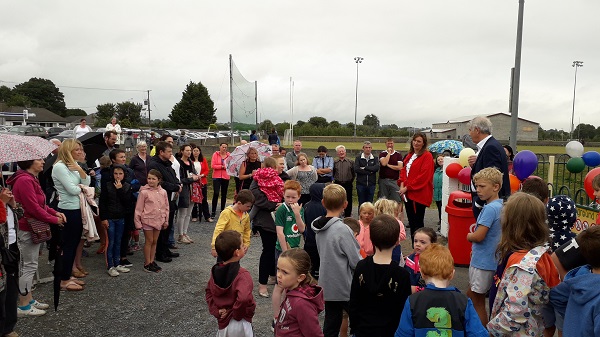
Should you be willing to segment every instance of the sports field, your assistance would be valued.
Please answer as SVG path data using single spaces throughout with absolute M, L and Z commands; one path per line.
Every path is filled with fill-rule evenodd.
M 544 146 L 522 145 L 517 147 L 519 151 L 524 150 L 529 150 L 537 154 L 561 154 L 566 153 L 564 146 Z M 331 142 L 302 141 L 303 149 L 317 149 L 321 144 L 331 150 L 341 143 Z M 362 149 L 363 142 L 344 142 L 343 144 L 347 149 L 354 150 Z M 395 143 L 395 149 L 402 152 L 408 151 L 409 147 L 409 143 Z M 385 150 L 385 143 L 372 143 L 373 149 L 376 150 Z M 585 151 L 600 151 L 600 147 L 589 147 L 585 146 Z M 291 148 L 291 145 L 283 145 L 287 148 Z M 329 155 L 336 156 L 332 151 Z

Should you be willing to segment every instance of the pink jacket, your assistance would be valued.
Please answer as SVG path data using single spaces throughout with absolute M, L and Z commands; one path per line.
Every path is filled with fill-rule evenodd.
M 370 236 L 370 226 L 364 226 L 362 221 L 358 220 L 361 227 L 361 231 L 357 237 L 357 240 L 360 246 L 365 252 L 368 255 L 374 255 L 374 247 L 371 241 Z M 402 221 L 398 220 L 400 228 L 400 232 L 399 237 L 398 244 L 406 239 L 406 233 L 405 228 Z
M 161 230 L 164 225 L 168 225 L 169 209 L 169 203 L 166 191 L 160 186 L 153 188 L 145 185 L 140 188 L 138 199 L 136 205 L 134 217 L 134 221 L 136 229 L 141 229 L 143 224 L 149 226 L 157 230 Z
M 27 231 L 31 231 L 31 228 L 27 221 L 27 218 L 32 218 L 52 224 L 57 224 L 58 220 L 55 210 L 46 205 L 45 195 L 39 183 L 38 179 L 26 171 L 22 170 L 18 170 L 8 179 L 7 184 L 12 185 L 12 189 L 16 202 L 20 203 L 24 211 L 24 217 L 18 220 L 19 230 Z
M 229 151 L 228 153 L 227 151 L 225 158 L 222 158 L 219 151 L 216 151 L 213 155 L 211 161 L 211 167 L 213 168 L 213 172 L 212 177 L 214 179 L 220 178 L 228 180 L 230 179 L 230 177 L 227 173 L 226 169 L 226 165 L 224 164 L 226 157 L 227 159 L 230 155 Z

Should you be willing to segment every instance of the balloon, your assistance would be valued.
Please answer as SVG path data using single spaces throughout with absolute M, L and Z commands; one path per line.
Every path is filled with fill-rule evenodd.
M 584 188 L 587 194 L 592 200 L 595 199 L 594 195 L 594 190 L 592 186 L 592 182 L 597 175 L 600 174 L 600 168 L 594 168 L 588 172 L 584 180 Z
M 468 158 L 473 155 L 475 155 L 475 151 L 473 149 L 469 148 L 465 148 L 459 152 L 459 161 L 461 166 L 464 167 L 469 166 L 468 162 Z
M 511 193 L 513 193 L 517 192 L 520 188 L 521 183 L 518 178 L 514 175 L 513 174 L 509 174 L 509 178 L 510 182 Z
M 457 178 L 459 173 L 462 169 L 462 166 L 458 163 L 450 163 L 446 168 L 446 174 L 451 178 Z
M 585 165 L 592 167 L 594 167 L 600 165 L 600 154 L 596 151 L 589 151 L 582 155 L 583 162 L 584 160 Z
M 579 173 L 583 171 L 585 167 L 585 162 L 583 161 L 585 160 L 580 157 L 574 157 L 569 159 L 566 165 L 566 168 L 569 172 L 574 173 Z
M 531 175 L 525 180 L 532 179 L 536 179 L 543 180 L 541 177 L 533 175 Z
M 462 184 L 469 185 L 471 184 L 471 167 L 465 167 L 459 172 L 458 177 L 459 180 Z
M 534 172 L 537 168 L 538 164 L 538 160 L 535 154 L 528 150 L 523 150 L 518 153 L 514 158 L 513 163 L 513 169 L 517 178 L 522 181 Z
M 566 146 L 566 151 L 569 156 L 574 157 L 580 157 L 582 156 L 584 152 L 584 148 L 582 144 L 578 141 L 570 141 Z

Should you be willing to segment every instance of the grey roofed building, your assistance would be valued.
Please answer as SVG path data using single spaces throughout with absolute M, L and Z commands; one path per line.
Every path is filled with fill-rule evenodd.
M 509 113 L 500 112 L 486 115 L 481 114 L 477 115 L 459 117 L 445 122 L 432 124 L 432 129 L 425 130 L 432 139 L 461 139 L 470 132 L 468 130 L 468 125 L 471 120 L 478 116 L 484 116 L 489 118 L 493 126 L 492 133 L 497 140 L 504 141 L 508 141 L 510 137 L 511 117 Z M 534 141 L 538 140 L 539 123 L 519 117 L 517 124 L 517 141 Z
M 88 125 L 93 128 L 95 123 L 95 119 L 96 113 L 84 116 L 68 116 L 64 118 L 67 120 L 68 124 L 67 126 L 73 128 L 77 125 L 79 125 L 82 118 L 86 119 L 87 126 Z
M 30 113 L 34 113 L 35 117 L 31 116 L 26 120 L 26 124 L 34 124 L 46 127 L 66 126 L 68 122 L 66 119 L 44 108 L 29 108 L 14 106 L 10 107 L 5 104 L 0 102 L 0 112 L 22 113 L 25 109 Z M 0 121 L 2 125 L 13 126 L 23 124 L 23 117 L 0 117 Z

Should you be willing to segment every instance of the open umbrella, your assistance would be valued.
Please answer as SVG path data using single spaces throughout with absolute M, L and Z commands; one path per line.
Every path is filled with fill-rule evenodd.
M 458 155 L 463 148 L 463 145 L 461 141 L 455 140 L 443 140 L 432 144 L 428 147 L 429 151 L 435 152 L 438 153 L 442 153 L 446 151 L 448 151 L 455 155 Z
M 257 141 L 253 141 L 246 144 L 238 146 L 236 148 L 225 161 L 227 173 L 231 176 L 238 177 L 240 165 L 247 159 L 246 155 L 248 151 L 251 147 L 257 149 L 259 156 L 259 160 L 262 162 L 264 158 L 271 156 L 271 146 L 261 142 Z
M 0 163 L 7 163 L 21 161 L 40 159 L 46 158 L 57 146 L 45 139 L 35 136 L 25 136 L 9 134 L 0 134 Z

